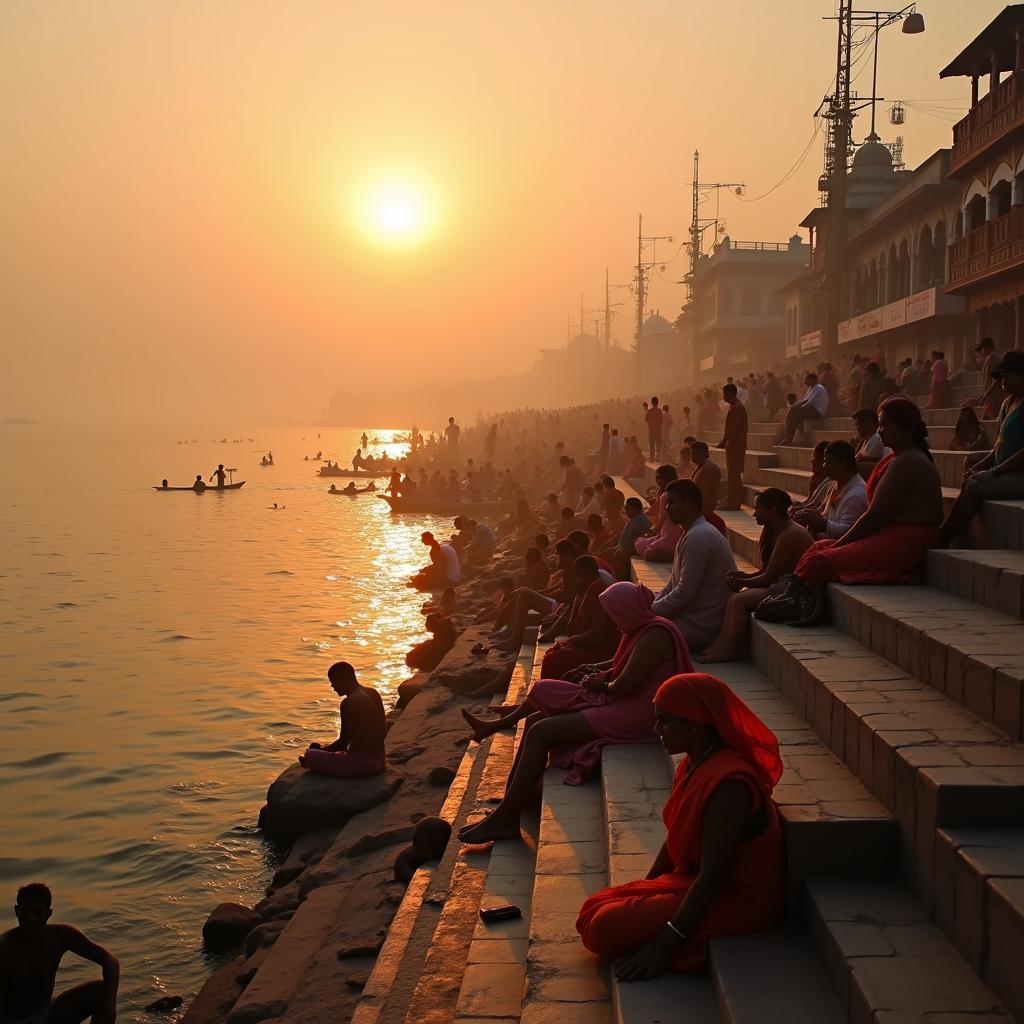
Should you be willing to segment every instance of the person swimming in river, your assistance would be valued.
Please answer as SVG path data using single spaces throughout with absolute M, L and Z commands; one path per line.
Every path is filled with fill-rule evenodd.
M 196 493 L 201 493 L 207 489 L 207 485 L 203 480 L 201 474 L 197 474 L 196 479 L 192 486 Z
M 223 464 L 218 464 L 217 468 L 210 476 L 211 482 L 216 476 L 217 482 L 216 486 L 222 488 L 224 487 L 226 479 L 226 472 Z
M 336 662 L 328 671 L 327 675 L 332 688 L 341 699 L 340 710 L 340 729 L 338 739 L 325 746 L 313 742 L 298 760 L 303 767 L 314 773 L 339 778 L 362 778 L 382 773 L 385 769 L 385 741 L 386 727 L 384 706 L 379 693 L 371 687 L 359 684 L 353 666 L 346 662 Z
M 49 923 L 52 915 L 52 893 L 46 884 L 35 882 L 18 889 L 15 908 L 18 925 L 0 935 L 0 1019 L 7 1024 L 75 1024 L 90 1019 L 96 1024 L 111 1024 L 115 1021 L 120 969 L 118 960 L 107 950 L 70 925 Z M 63 956 L 68 952 L 96 964 L 102 969 L 102 978 L 79 984 L 54 997 L 57 971 Z

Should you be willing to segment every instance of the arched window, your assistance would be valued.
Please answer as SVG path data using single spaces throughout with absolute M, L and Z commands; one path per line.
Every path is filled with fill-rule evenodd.
M 953 241 L 958 241 L 963 238 L 965 229 L 964 220 L 964 212 L 961 210 L 957 210 L 954 218 L 953 237 Z
M 747 285 L 742 290 L 740 297 L 740 314 L 746 316 L 753 316 L 760 315 L 762 306 L 760 294 L 757 288 L 752 285 Z
M 927 225 L 922 230 L 919 237 L 917 249 L 915 289 L 919 290 L 930 287 L 935 277 L 935 249 L 931 227 Z
M 1009 180 L 1004 179 L 995 183 L 990 190 L 988 204 L 989 209 L 988 220 L 994 220 L 1004 216 L 1010 211 L 1012 192 L 1012 187 Z
M 946 262 L 948 241 L 945 222 L 940 220 L 935 228 L 933 237 L 934 257 L 932 284 L 941 285 L 946 281 Z
M 969 201 L 964 210 L 964 233 L 968 234 L 984 225 L 986 217 L 986 198 L 981 195 L 975 195 Z
M 896 299 L 903 298 L 910 294 L 911 274 L 911 264 L 908 244 L 906 239 L 902 239 L 899 250 Z
M 894 301 L 898 297 L 899 279 L 899 266 L 897 252 L 895 243 L 891 243 L 889 247 L 886 264 L 886 286 L 884 303 L 888 303 Z

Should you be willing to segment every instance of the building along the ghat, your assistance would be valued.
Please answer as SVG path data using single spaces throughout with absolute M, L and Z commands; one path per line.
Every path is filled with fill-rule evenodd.
M 1021 348 L 1024 337 L 1021 305 L 1024 294 L 1024 4 L 1009 6 L 940 73 L 940 77 L 966 77 L 971 79 L 971 106 L 967 115 L 954 126 L 949 174 L 958 191 L 958 209 L 952 225 L 946 292 L 965 301 L 970 312 L 977 316 L 979 334 L 994 336 L 998 349 Z

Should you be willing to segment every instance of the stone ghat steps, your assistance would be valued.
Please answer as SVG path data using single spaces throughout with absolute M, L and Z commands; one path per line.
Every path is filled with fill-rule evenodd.
M 829 586 L 830 608 L 835 626 L 874 652 L 1018 741 L 1024 737 L 1024 629 L 1021 622 L 1024 575 L 1024 552 L 941 551 L 929 553 L 928 586 Z M 732 549 L 748 561 L 756 562 L 759 529 L 748 514 L 725 512 Z M 951 592 L 954 585 L 973 596 L 969 598 Z M 973 600 L 974 592 L 989 597 L 983 604 Z M 1020 763 L 1024 766 L 1024 749 L 1020 750 Z M 1004 559 L 1011 564 L 1008 569 L 1000 565 Z
M 756 622 L 752 626 L 753 660 L 831 750 L 894 815 L 900 826 L 902 871 L 920 902 L 973 968 L 1014 1011 L 1024 1004 L 1014 973 L 999 956 L 988 964 L 988 936 L 1024 935 L 1024 846 L 1016 829 L 1024 818 L 1024 747 L 989 723 L 997 718 L 1016 737 L 1020 737 L 1021 675 L 1009 665 L 1022 633 L 1020 620 L 931 588 L 829 586 L 837 626 L 802 630 Z M 743 513 L 725 513 L 731 543 L 740 558 L 756 555 L 757 526 Z M 972 561 L 975 552 L 956 552 L 949 555 L 985 571 L 984 561 Z M 988 867 L 974 863 L 979 846 L 989 851 Z M 944 614 L 966 621 L 967 627 L 954 632 Z M 986 560 L 998 566 L 999 552 L 985 552 Z M 997 657 L 1003 668 L 986 668 L 991 657 Z M 1001 693 L 1000 712 L 995 711 L 995 692 Z M 1000 648 L 986 660 L 985 646 Z M 989 885 L 988 876 L 1004 874 Z
M 471 986 L 483 972 L 465 969 L 473 956 L 483 962 L 486 952 L 482 946 L 474 949 L 479 907 L 484 900 L 498 895 L 496 878 L 515 874 L 501 852 L 490 872 L 491 851 L 463 848 L 455 832 L 505 778 L 512 761 L 513 738 L 500 735 L 467 748 L 441 814 L 453 824 L 453 835 L 440 863 L 417 870 L 401 901 L 352 1018 L 353 1024 L 400 1024 L 432 1020 L 445 1023 L 456 1018 L 461 999 L 471 1000 Z M 518 701 L 528 686 L 535 660 L 534 637 L 529 630 L 506 694 L 506 701 Z M 525 959 L 525 942 L 492 948 L 490 954 L 520 972 L 518 990 L 521 994 Z M 514 864 L 520 878 L 525 871 L 532 879 L 532 867 Z M 528 857 L 534 855 L 529 842 L 522 847 Z M 528 836 L 532 825 L 527 819 L 526 826 Z

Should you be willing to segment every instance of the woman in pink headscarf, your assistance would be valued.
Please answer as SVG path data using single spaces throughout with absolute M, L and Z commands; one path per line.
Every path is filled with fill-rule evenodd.
M 601 748 L 608 743 L 656 743 L 652 700 L 662 682 L 678 673 L 694 671 L 684 637 L 673 623 L 651 612 L 654 595 L 644 586 L 621 581 L 607 588 L 600 596 L 601 604 L 623 634 L 618 649 L 609 663 L 581 666 L 570 680 L 543 679 L 534 685 L 522 703 L 497 719 L 486 721 L 462 711 L 478 742 L 502 729 L 513 727 L 526 717 L 526 731 L 511 769 L 504 797 L 488 818 L 460 830 L 460 838 L 467 843 L 484 843 L 503 838 L 518 838 L 520 814 L 549 763 L 571 770 L 564 782 L 575 786 L 589 779 L 600 763 Z

